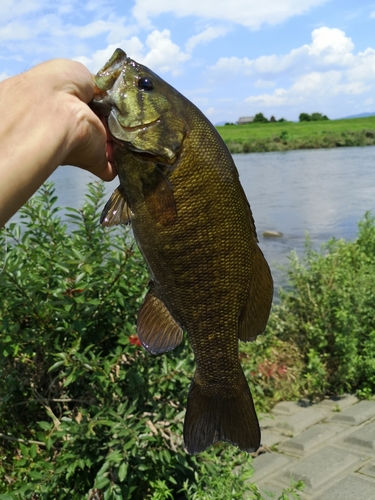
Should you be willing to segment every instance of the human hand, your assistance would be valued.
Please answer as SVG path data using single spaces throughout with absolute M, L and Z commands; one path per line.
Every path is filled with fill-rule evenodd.
M 40 71 L 43 84 L 52 94 L 50 99 L 61 99 L 65 113 L 67 130 L 67 134 L 65 146 L 67 151 L 65 156 L 60 162 L 64 165 L 73 165 L 87 170 L 105 181 L 111 181 L 117 174 L 112 155 L 111 141 L 104 117 L 97 116 L 87 104 L 92 100 L 94 89 L 92 76 L 85 66 L 73 61 L 63 59 L 46 62 L 33 69 L 35 72 Z
M 0 148 L 1 152 L 0 163 L 0 228 L 16 212 L 53 172 L 60 165 L 70 164 L 87 170 L 106 181 L 114 179 L 116 171 L 111 154 L 110 138 L 106 131 L 105 121 L 96 115 L 88 105 L 94 95 L 94 86 L 91 74 L 82 64 L 70 60 L 56 59 L 41 64 L 19 75 L 7 79 L 0 83 Z

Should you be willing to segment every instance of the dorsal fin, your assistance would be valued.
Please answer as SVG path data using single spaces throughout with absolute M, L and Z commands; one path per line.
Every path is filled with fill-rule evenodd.
M 148 292 L 138 314 L 137 327 L 137 333 L 140 340 L 145 349 L 153 354 L 163 353 L 173 349 L 181 343 L 183 336 L 183 331 L 179 324 L 174 319 L 162 300 L 157 297 L 153 285 Z
M 133 215 L 127 202 L 124 191 L 120 185 L 113 193 L 103 209 L 100 220 L 100 224 L 105 227 L 117 225 L 122 224 L 129 224 Z

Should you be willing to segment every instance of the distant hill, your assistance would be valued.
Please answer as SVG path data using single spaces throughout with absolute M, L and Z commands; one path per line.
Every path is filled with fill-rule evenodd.
M 360 118 L 363 118 L 375 115 L 375 111 L 373 112 L 364 113 L 355 115 L 348 116 L 342 119 Z

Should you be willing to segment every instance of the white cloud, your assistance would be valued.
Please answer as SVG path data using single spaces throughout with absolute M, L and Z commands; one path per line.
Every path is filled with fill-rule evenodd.
M 306 100 L 311 95 L 334 93 L 335 93 L 338 86 L 341 80 L 341 72 L 333 70 L 322 73 L 314 72 L 302 75 L 290 88 L 289 93 L 292 97 L 296 95 L 300 95 L 304 94 Z
M 255 87 L 258 88 L 270 88 L 275 86 L 275 82 L 273 81 L 258 79 L 254 84 Z
M 354 45 L 351 39 L 347 37 L 343 31 L 333 28 L 322 27 L 314 30 L 312 33 L 312 43 L 292 50 L 287 54 L 279 56 L 274 55 L 264 56 L 254 59 L 232 57 L 228 58 L 220 58 L 216 64 L 210 69 L 213 71 L 222 72 L 228 75 L 242 73 L 249 76 L 256 75 L 273 75 L 287 72 L 291 75 L 294 71 L 300 74 L 312 67 L 320 67 L 336 65 L 339 66 L 349 66 L 353 64 L 354 60 L 354 56 L 352 53 Z
M 108 7 L 111 3 L 111 1 L 109 0 L 88 0 L 84 6 L 83 7 L 85 11 L 90 12 L 97 11 L 103 13 L 103 11 L 107 12 L 108 8 Z
M 86 62 L 91 59 L 90 53 L 99 47 L 104 47 L 108 44 L 118 45 L 119 41 L 129 38 L 139 30 L 134 21 L 118 14 L 112 0 L 92 0 L 81 2 L 77 0 L 60 0 L 56 2 L 47 2 L 47 0 L 3 0 L 0 4 L 0 58 L 12 54 L 15 61 L 20 53 L 28 67 L 48 58 L 56 57 L 81 58 Z
M 65 34 L 77 37 L 79 39 L 87 39 L 97 37 L 103 35 L 108 43 L 115 43 L 125 39 L 138 31 L 137 27 L 129 22 L 126 17 L 120 17 L 110 16 L 106 19 L 99 19 L 85 25 L 66 26 L 65 30 Z
M 289 89 L 281 88 L 276 89 L 272 94 L 264 94 L 255 96 L 251 96 L 245 99 L 246 102 L 264 107 L 293 106 L 304 104 L 308 105 L 321 97 L 325 102 L 335 96 L 344 95 L 355 95 L 364 93 L 372 87 L 361 82 L 346 82 L 342 72 L 334 70 L 323 72 L 312 72 L 301 76 Z
M 73 34 L 79 38 L 90 38 L 95 37 L 101 34 L 107 33 L 120 28 L 124 28 L 123 18 L 121 18 L 115 22 L 111 21 L 107 21 L 100 19 L 88 24 L 84 26 L 74 26 L 69 30 L 71 34 Z
M 227 74 L 232 72 L 235 67 L 237 74 L 242 73 L 255 79 L 254 88 L 265 88 L 262 77 L 273 75 L 273 81 L 282 82 L 273 92 L 265 92 L 258 95 L 249 96 L 244 100 L 251 105 L 252 110 L 267 108 L 301 109 L 301 105 L 308 110 L 311 106 L 326 108 L 335 102 L 364 94 L 374 88 L 375 76 L 375 49 L 369 48 L 362 52 L 354 53 L 354 43 L 342 30 L 323 27 L 312 31 L 312 43 L 292 50 L 287 54 L 278 56 L 273 55 L 252 60 L 248 59 L 220 59 L 213 69 Z M 290 87 L 286 84 L 291 81 Z
M 370 18 L 375 18 L 375 11 L 372 11 L 370 15 Z
M 207 117 L 214 116 L 216 114 L 215 109 L 214 107 L 209 107 L 211 108 L 206 109 L 204 112 Z
M 47 0 L 2 0 L 0 3 L 0 18 L 2 23 L 6 22 L 9 19 L 13 19 L 19 16 L 28 15 L 44 8 L 48 5 Z
M 14 22 L 10 22 L 4 26 L 0 27 L 0 40 L 4 40 L 9 41 L 17 40 L 17 41 L 30 39 L 33 35 L 33 29 L 29 26 L 25 24 L 16 21 Z
M 319 58 L 322 63 L 329 65 L 336 64 L 344 66 L 345 65 L 351 64 L 353 57 L 352 52 L 354 48 L 354 45 L 351 39 L 347 37 L 343 31 L 335 28 L 321 27 L 323 28 L 315 29 L 312 33 L 312 44 L 307 47 L 309 55 Z
M 359 80 L 362 81 L 375 81 L 375 49 L 367 48 L 365 51 L 361 52 L 356 55 L 350 68 L 346 72 L 347 77 L 351 81 Z
M 302 105 L 308 107 L 318 101 L 328 106 L 329 100 L 334 101 L 341 96 L 358 96 L 367 92 L 374 88 L 375 76 L 375 49 L 368 48 L 362 52 L 355 53 L 353 41 L 341 30 L 335 28 L 321 27 L 313 31 L 311 37 L 311 43 L 303 45 L 292 50 L 287 54 L 262 56 L 255 59 L 233 57 L 229 58 L 221 58 L 211 69 L 211 73 L 218 75 L 222 79 L 237 79 L 242 75 L 246 76 L 250 85 L 255 89 L 269 88 L 276 85 L 276 89 L 271 92 L 261 92 L 258 96 L 255 90 L 253 95 L 246 98 L 246 102 L 259 109 L 285 106 L 292 108 Z
M 188 53 L 191 53 L 198 44 L 206 43 L 211 41 L 221 36 L 224 36 L 228 31 L 228 29 L 222 26 L 215 27 L 209 27 L 200 33 L 189 38 L 186 44 L 186 49 Z
M 285 21 L 293 16 L 305 14 L 327 2 L 327 9 L 319 9 L 319 17 L 334 8 L 334 0 L 231 0 L 192 0 L 181 2 L 174 0 L 127 0 L 121 3 L 110 0 L 61 0 L 54 2 L 43 0 L 1 0 L 0 5 L 0 78 L 22 71 L 48 58 L 57 57 L 74 58 L 84 63 L 95 74 L 111 56 L 117 47 L 123 48 L 130 57 L 148 66 L 168 79 L 196 102 L 203 89 L 205 100 L 199 104 L 211 115 L 243 113 L 244 99 L 252 94 L 248 101 L 248 106 L 278 106 L 278 110 L 287 116 L 280 106 L 294 107 L 299 103 L 315 103 L 317 99 L 335 101 L 341 113 L 344 94 L 359 106 L 374 94 L 368 90 L 375 87 L 375 47 L 370 40 L 369 47 L 356 52 L 353 42 L 357 40 L 354 27 L 345 22 L 345 13 L 341 12 L 337 19 L 337 26 L 347 25 L 353 35 L 353 40 L 340 29 L 324 27 L 314 30 L 308 43 L 301 42 L 302 26 L 316 25 L 317 17 L 300 17 L 301 27 L 296 33 L 285 34 L 285 44 L 295 39 L 294 49 L 281 54 L 279 50 L 279 36 L 284 36 L 287 26 L 271 30 L 269 26 Z M 264 43 L 252 44 L 259 36 L 235 24 L 255 30 L 267 24 Z M 361 14 L 368 19 L 371 8 Z M 177 79 L 172 78 L 183 73 L 185 78 Z M 234 57 L 219 58 L 232 53 Z M 208 51 L 204 45 L 211 43 Z M 229 33 L 227 40 L 220 40 Z M 325 112 L 323 106 L 315 106 Z M 370 16 L 375 19 L 375 10 Z M 217 59 L 216 65 L 209 67 Z M 250 53 L 258 54 L 251 58 Z
M 171 40 L 171 35 L 170 31 L 166 29 L 162 31 L 155 30 L 148 35 L 144 45 L 138 37 L 134 36 L 127 40 L 123 40 L 117 43 L 108 45 L 105 49 L 99 50 L 93 53 L 91 57 L 83 56 L 76 57 L 75 60 L 83 63 L 93 72 L 97 72 L 111 56 L 116 48 L 122 48 L 127 54 L 131 58 L 142 64 L 152 68 L 157 73 L 171 73 L 175 76 L 181 72 L 181 64 L 190 58 L 190 55 L 181 51 L 180 47 Z
M 4 72 L 0 73 L 0 82 L 10 77 L 10 76 L 7 72 Z
M 65 1 L 61 1 L 58 3 L 56 3 L 57 13 L 60 15 L 64 15 L 69 14 L 75 11 L 75 9 L 74 0 L 69 1 L 69 0 Z
M 116 48 L 122 48 L 126 52 L 129 57 L 133 58 L 138 61 L 142 55 L 144 46 L 138 37 L 134 36 L 129 39 L 120 41 L 119 43 L 111 44 L 104 49 L 99 50 L 94 52 L 91 57 L 83 56 L 76 57 L 75 60 L 80 62 L 84 64 L 91 71 L 95 73 L 109 60 Z
M 263 94 L 246 98 L 245 101 L 254 104 L 258 104 L 262 107 L 271 107 L 280 106 L 284 105 L 288 103 L 288 91 L 284 89 L 280 88 L 275 90 L 273 94 Z
M 20 40 L 34 40 L 39 36 L 46 36 L 52 39 L 65 39 L 67 43 L 75 39 L 82 40 L 101 36 L 105 36 L 106 41 L 110 43 L 116 40 L 121 40 L 132 34 L 136 29 L 135 25 L 127 24 L 126 17 L 118 17 L 113 20 L 111 15 L 106 19 L 101 19 L 95 20 L 86 24 L 72 24 L 64 21 L 63 17 L 56 14 L 46 14 L 36 18 L 32 23 L 26 18 L 19 18 L 1 26 L 0 29 L 0 40 L 7 41 Z
M 0 40 L 4 42 L 11 42 L 18 41 L 23 42 L 27 40 L 30 40 L 32 44 L 36 43 L 40 46 L 44 45 L 38 37 L 45 36 L 49 36 L 53 41 L 60 37 L 64 37 L 68 39 L 71 34 L 69 31 L 69 27 L 65 26 L 59 16 L 55 14 L 45 14 L 35 18 L 32 22 L 26 17 L 22 17 L 3 24 L 0 28 Z M 20 48 L 23 52 L 29 50 L 29 45 L 22 44 Z M 50 44 L 43 48 L 48 49 Z
M 163 31 L 155 30 L 147 37 L 146 42 L 147 47 L 151 50 L 145 55 L 139 55 L 138 58 L 134 57 L 140 63 L 153 68 L 156 72 L 160 71 L 162 73 L 171 72 L 173 76 L 181 73 L 181 64 L 190 58 L 190 55 L 181 51 L 180 47 L 171 40 L 171 34 L 169 30 L 165 29 Z
M 150 18 L 156 17 L 163 13 L 172 13 L 178 17 L 187 16 L 193 16 L 232 22 L 254 29 L 258 29 L 264 22 L 273 25 L 284 21 L 293 16 L 302 14 L 306 12 L 311 8 L 322 4 L 329 0 L 263 0 L 260 2 L 257 0 L 191 0 L 187 1 L 165 0 L 160 0 L 152 2 L 149 0 L 137 0 L 132 13 L 140 25 L 149 27 L 151 24 Z

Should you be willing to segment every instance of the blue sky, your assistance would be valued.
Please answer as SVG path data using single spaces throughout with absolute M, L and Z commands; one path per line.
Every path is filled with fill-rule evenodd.
M 364 112 L 375 112 L 375 1 L 353 0 L 116 0 L 2 0 L 0 7 L 0 81 L 28 69 L 38 63 L 56 57 L 70 58 L 80 61 L 95 73 L 111 55 L 115 47 L 121 47 L 131 57 L 148 66 L 190 99 L 214 122 L 235 121 L 241 116 L 250 116 L 262 111 L 266 116 L 296 120 L 301 112 L 321 112 L 333 119 Z

